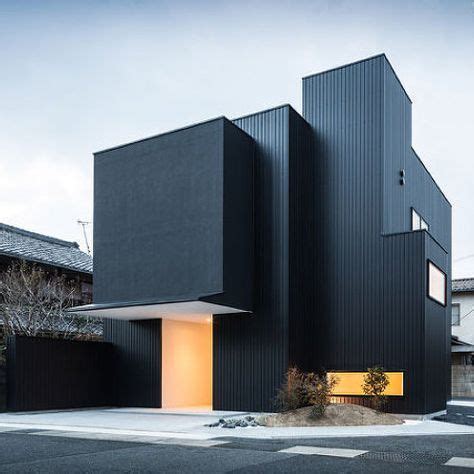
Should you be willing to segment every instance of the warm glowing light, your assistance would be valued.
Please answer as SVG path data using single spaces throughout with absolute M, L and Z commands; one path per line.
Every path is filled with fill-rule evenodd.
M 204 317 L 200 323 L 162 319 L 162 408 L 168 408 L 199 406 L 212 406 L 212 326 L 204 322 Z
M 328 372 L 328 376 L 332 375 L 337 377 L 339 380 L 333 391 L 333 395 L 338 396 L 364 395 L 362 388 L 364 381 L 364 376 L 368 372 Z M 402 396 L 404 392 L 403 381 L 403 372 L 385 372 L 389 379 L 389 384 L 385 392 L 385 395 L 390 396 Z

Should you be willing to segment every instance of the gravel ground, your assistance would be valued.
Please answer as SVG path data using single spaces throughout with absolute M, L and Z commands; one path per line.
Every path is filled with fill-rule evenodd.
M 324 415 L 318 419 L 310 417 L 311 407 L 307 407 L 287 412 L 263 416 L 257 420 L 259 424 L 270 427 L 292 427 L 323 426 L 350 426 L 373 425 L 392 425 L 403 424 L 402 420 L 391 414 L 381 413 L 366 407 L 350 404 L 334 404 L 328 406 Z

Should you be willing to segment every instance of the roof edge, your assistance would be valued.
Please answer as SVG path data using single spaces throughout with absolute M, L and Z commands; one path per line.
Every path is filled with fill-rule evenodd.
M 292 110 L 299 115 L 300 115 L 294 108 L 291 104 L 287 103 L 285 103 L 277 106 L 271 107 L 241 116 L 232 119 L 232 122 L 252 117 L 253 116 L 264 114 L 284 108 L 288 108 Z
M 61 269 L 89 275 L 93 275 L 93 270 L 88 270 L 73 266 L 69 265 L 62 264 L 36 258 L 27 257 L 27 259 L 24 255 L 20 255 L 13 252 L 7 252 L 1 249 L 0 255 L 3 256 L 17 259 L 21 261 L 29 262 L 33 262 L 38 264 L 56 268 L 61 268 Z
M 375 55 L 348 63 L 319 72 L 310 74 L 303 77 L 302 80 L 310 79 L 315 76 L 321 75 L 356 65 L 361 63 L 370 61 L 379 58 L 384 58 L 391 69 L 394 75 L 401 87 L 404 93 L 408 99 L 410 103 L 413 103 L 402 82 L 396 72 L 390 61 L 385 53 L 380 53 Z
M 11 232 L 17 233 L 17 234 L 33 238 L 51 243 L 53 243 L 67 247 L 79 249 L 79 244 L 74 241 L 68 241 L 38 233 L 19 228 L 6 224 L 0 223 L 0 230 L 5 230 Z
M 426 166 L 423 161 L 413 147 L 411 145 L 411 149 L 413 153 L 429 176 L 432 181 L 443 197 L 452 209 L 452 204 L 446 196 L 441 188 L 434 178 L 431 173 Z
M 94 156 L 100 154 L 116 150 L 131 145 L 139 143 L 164 136 L 196 127 L 202 125 L 216 121 L 221 120 L 229 120 L 226 116 L 222 115 L 213 118 L 201 121 L 185 126 L 174 129 L 157 134 L 128 142 L 118 145 L 103 149 L 93 153 Z
M 100 303 L 94 303 L 68 308 L 66 312 L 76 312 L 106 309 L 116 309 L 126 307 L 132 307 L 162 304 L 168 304 L 199 301 L 207 302 L 203 299 L 206 298 L 219 295 L 222 293 L 210 293 L 208 294 L 184 297 L 166 297 L 155 299 L 157 298 L 134 301 L 119 301 Z

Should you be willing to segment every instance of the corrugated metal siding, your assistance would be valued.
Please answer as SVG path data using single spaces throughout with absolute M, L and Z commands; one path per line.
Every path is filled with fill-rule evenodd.
M 7 408 L 11 411 L 40 410 L 109 406 L 113 404 L 113 395 L 111 387 L 111 370 L 113 366 L 113 348 L 111 344 L 100 342 L 63 340 L 59 339 L 13 336 L 8 338 L 7 367 L 8 372 L 7 397 Z
M 303 107 L 305 119 L 312 125 L 315 134 L 316 158 L 321 163 L 322 197 L 318 194 L 315 199 L 324 201 L 324 208 L 316 217 L 317 231 L 322 233 L 319 255 L 322 265 L 316 271 L 322 271 L 325 276 L 325 284 L 316 289 L 319 304 L 320 332 L 318 340 L 320 365 L 328 369 L 346 369 L 365 366 L 367 362 L 378 358 L 381 349 L 378 337 L 381 327 L 376 295 L 380 293 L 380 277 L 382 269 L 382 244 L 380 238 L 382 211 L 381 206 L 382 184 L 381 180 L 382 170 L 383 59 L 379 57 L 372 60 L 305 79 L 303 83 L 304 93 Z
M 320 206 L 321 200 L 315 200 L 311 198 L 321 187 L 317 165 L 313 150 L 313 135 L 310 125 L 298 114 L 290 108 L 289 122 L 290 132 L 289 203 L 289 256 L 290 260 L 289 275 L 289 364 L 305 370 L 313 370 L 317 365 L 315 346 L 315 337 L 318 332 L 318 318 L 315 307 L 316 303 L 315 285 L 320 285 L 325 276 L 314 270 L 320 267 L 315 259 L 315 251 L 322 243 L 318 241 L 319 233 L 314 230 L 319 223 L 315 223 L 315 205 Z
M 384 66 L 384 185 L 383 200 L 384 204 L 383 215 L 383 233 L 387 234 L 407 231 L 411 231 L 411 207 L 415 208 L 430 226 L 430 233 L 449 253 L 451 242 L 451 206 L 411 147 L 412 129 L 412 123 L 411 104 L 400 85 L 391 68 L 385 60 Z M 400 185 L 400 172 L 403 168 L 405 172 L 405 185 Z
M 161 319 L 133 321 L 104 320 L 104 339 L 114 344 L 116 358 L 113 384 L 115 395 L 115 403 L 120 406 L 161 407 Z
M 289 135 L 289 107 L 282 107 L 235 120 L 235 124 L 256 140 L 255 169 L 255 278 L 256 282 L 254 312 L 250 315 L 227 315 L 214 317 L 214 366 L 213 403 L 215 409 L 242 410 L 271 410 L 273 398 L 288 364 L 288 283 L 289 261 L 288 237 Z
M 430 224 L 430 231 L 450 252 L 450 206 L 411 150 L 411 105 L 384 55 L 366 61 L 307 78 L 303 81 L 304 99 L 304 116 L 314 129 L 316 147 L 315 156 L 321 169 L 324 208 L 315 211 L 322 235 L 320 250 L 321 269 L 326 277 L 325 284 L 315 288 L 319 303 L 320 331 L 317 341 L 319 362 L 325 369 L 346 370 L 363 370 L 372 365 L 383 364 L 387 369 L 406 370 L 406 396 L 399 400 L 391 400 L 391 409 L 400 412 L 423 413 L 434 406 L 443 409 L 442 385 L 435 383 L 431 389 L 437 392 L 433 406 L 426 404 L 423 390 L 426 368 L 434 361 L 425 352 L 425 255 L 422 243 L 424 232 L 402 235 L 382 236 L 389 233 L 410 231 L 410 206 L 417 208 Z M 407 184 L 401 187 L 399 182 L 401 169 L 405 169 Z M 444 353 L 445 346 L 439 347 L 439 342 L 429 347 Z M 450 276 L 449 257 L 444 268 Z
M 384 265 L 381 281 L 383 285 L 378 314 L 381 322 L 378 347 L 379 355 L 370 362 L 367 367 L 376 364 L 381 364 L 388 370 L 404 370 L 405 394 L 404 398 L 390 399 L 389 410 L 401 413 L 425 413 L 424 398 L 425 372 L 424 343 L 424 312 L 426 296 L 424 291 L 425 285 L 425 247 L 424 232 L 411 232 L 383 237 Z M 380 297 L 379 293 L 374 297 Z
M 451 315 L 450 266 L 451 257 L 440 244 L 431 237 L 428 233 L 424 233 L 425 237 L 426 259 L 430 260 L 443 270 L 448 269 L 447 286 L 447 303 L 445 307 L 426 297 L 425 312 L 425 381 L 425 402 L 428 412 L 434 412 L 440 410 L 440 406 L 445 403 L 446 395 L 451 399 Z M 427 294 L 427 281 L 425 277 L 425 294 Z

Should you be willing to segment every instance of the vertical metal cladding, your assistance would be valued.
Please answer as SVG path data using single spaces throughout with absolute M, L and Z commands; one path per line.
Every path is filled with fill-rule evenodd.
M 91 341 L 75 341 L 35 337 L 11 336 L 8 341 L 7 364 L 8 373 L 7 394 L 7 409 L 11 411 L 42 410 L 107 406 L 113 405 L 113 395 L 111 385 L 111 371 L 113 367 L 113 348 L 111 344 Z
M 404 398 L 390 398 L 389 410 L 400 413 L 426 413 L 424 401 L 425 371 L 424 311 L 425 307 L 425 243 L 424 232 L 409 232 L 387 236 L 382 239 L 383 249 L 384 273 L 381 277 L 382 287 L 376 294 L 380 302 L 378 313 L 381 323 L 380 333 L 373 336 L 379 338 L 378 348 L 379 354 L 367 366 L 378 363 L 391 370 L 404 370 Z
M 319 223 L 315 222 L 315 208 L 321 206 L 321 199 L 313 199 L 321 189 L 321 184 L 319 180 L 320 173 L 313 152 L 313 134 L 310 126 L 303 118 L 290 108 L 289 123 L 290 156 L 289 167 L 289 325 L 289 366 L 296 366 L 304 370 L 313 370 L 318 364 L 315 340 L 319 330 L 318 324 L 319 320 L 317 316 L 315 287 L 321 284 L 324 277 L 319 270 L 320 262 L 316 260 L 316 250 L 322 244 L 319 240 Z
M 255 272 L 254 311 L 249 315 L 227 315 L 214 317 L 214 362 L 213 403 L 215 409 L 242 410 L 271 410 L 276 390 L 288 365 L 288 305 L 289 241 L 288 221 L 289 193 L 289 107 L 285 106 L 235 120 L 234 123 L 251 136 L 256 141 L 254 194 L 255 224 Z
M 380 276 L 382 272 L 382 245 L 380 237 L 382 213 L 381 201 L 382 189 L 381 178 L 382 174 L 383 126 L 383 77 L 382 57 L 306 78 L 303 83 L 303 116 L 314 128 L 315 156 L 320 172 L 321 188 L 315 197 L 316 215 L 316 233 L 320 233 L 317 254 L 319 266 L 315 271 L 325 276 L 316 286 L 318 323 L 317 345 L 319 365 L 327 369 L 349 369 L 361 368 L 379 359 L 381 322 L 377 296 L 380 292 Z M 324 204 L 318 207 L 320 200 Z
M 425 303 L 425 322 L 424 326 L 425 336 L 425 398 L 426 412 L 435 412 L 440 410 L 440 406 L 445 405 L 446 397 L 451 398 L 451 293 L 450 289 L 451 283 L 451 254 L 436 240 L 424 231 L 425 237 L 426 260 L 431 261 L 440 268 L 447 272 L 447 303 L 445 307 L 427 297 Z M 427 281 L 425 277 L 425 294 L 427 294 Z
M 441 268 L 450 276 L 450 205 L 411 148 L 411 103 L 385 56 L 381 55 L 354 64 L 306 78 L 303 83 L 304 97 L 304 117 L 313 127 L 315 142 L 315 155 L 321 174 L 323 207 L 314 209 L 322 236 L 316 257 L 327 280 L 314 288 L 319 302 L 318 361 L 323 368 L 339 370 L 364 370 L 371 365 L 382 364 L 387 370 L 405 370 L 405 396 L 399 399 L 390 398 L 389 410 L 407 413 L 424 413 L 444 409 L 446 386 L 439 377 L 432 377 L 429 389 L 434 393 L 429 402 L 425 394 L 425 384 L 431 366 L 446 367 L 446 344 L 439 341 L 447 341 L 446 311 L 431 307 L 426 295 L 426 260 L 430 254 L 424 239 L 438 241 L 446 256 Z M 430 224 L 430 236 L 425 232 L 411 232 L 411 207 L 415 207 Z M 405 172 L 405 185 L 400 184 L 401 170 Z M 442 357 L 432 356 L 433 352 L 442 353 Z
M 114 399 L 117 406 L 161 407 L 161 318 L 152 320 L 130 321 L 104 320 L 104 340 L 114 343 L 115 369 L 113 375 Z

